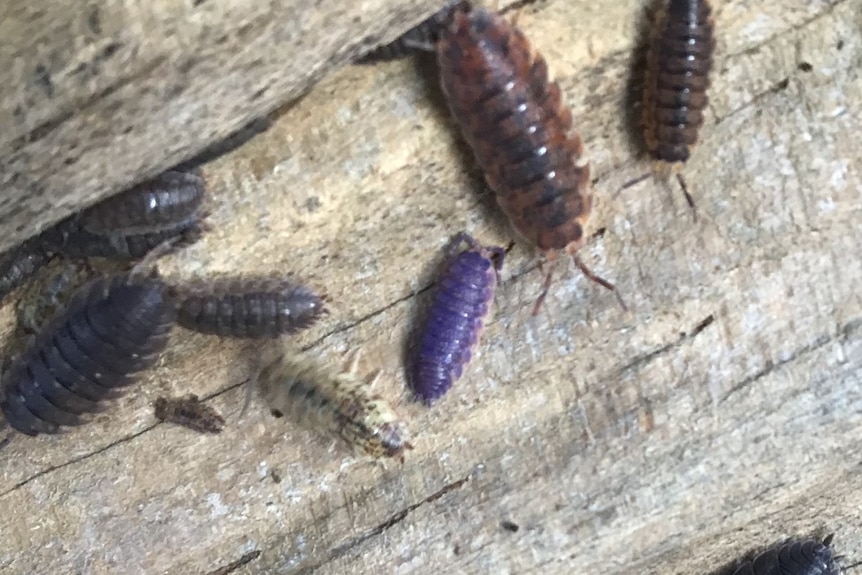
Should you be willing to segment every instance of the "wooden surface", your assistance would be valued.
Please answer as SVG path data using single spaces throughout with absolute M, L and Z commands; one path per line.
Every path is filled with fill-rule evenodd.
M 440 0 L 369 0 L 362 2 L 276 0 L 268 3 L 249 0 L 166 0 L 113 2 L 54 0 L 1 0 L 0 5 L 0 161 L 0 251 L 32 235 L 61 218 L 186 159 L 254 119 L 298 97 L 327 72 L 349 58 L 413 25 L 442 4 Z
M 627 83 L 639 26 L 640 2 L 550 0 L 525 7 L 519 22 L 551 63 L 593 161 L 596 197 L 591 239 L 580 255 L 594 270 L 618 284 L 632 309 L 629 313 L 571 266 L 561 266 L 541 317 L 529 318 L 541 281 L 533 253 L 521 244 L 510 254 L 485 340 L 465 376 L 443 402 L 429 410 L 409 400 L 402 370 L 405 341 L 448 236 L 465 229 L 487 243 L 505 245 L 512 236 L 446 115 L 430 63 L 403 62 L 338 70 L 240 149 L 205 166 L 214 230 L 201 243 L 165 260 L 161 270 L 171 278 L 266 269 L 295 273 L 331 296 L 332 314 L 293 343 L 337 367 L 347 351 L 362 348 L 362 371 L 384 370 L 377 389 L 396 403 L 418 436 L 406 462 L 381 465 L 358 459 L 330 439 L 269 415 L 257 399 L 240 421 L 245 381 L 262 353 L 258 345 L 227 342 L 178 330 L 157 368 L 97 422 L 60 437 L 13 437 L 0 458 L 0 573 L 210 573 L 248 557 L 233 573 L 436 573 L 444 566 L 454 573 L 715 573 L 751 552 L 789 536 L 823 536 L 831 531 L 851 575 L 862 560 L 862 376 L 862 228 L 860 84 L 862 1 L 726 1 L 716 11 L 719 42 L 710 109 L 701 144 L 685 172 L 701 216 L 695 223 L 678 188 L 649 180 L 618 193 L 622 184 L 648 170 L 629 134 Z M 191 392 L 206 397 L 230 419 L 222 435 L 205 436 L 154 421 L 151 404 L 159 395 Z

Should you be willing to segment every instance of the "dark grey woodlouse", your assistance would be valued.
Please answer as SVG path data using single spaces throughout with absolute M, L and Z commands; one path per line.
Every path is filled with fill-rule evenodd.
M 9 294 L 35 275 L 50 259 L 50 254 L 42 248 L 41 239 L 37 237 L 27 241 L 15 248 L 9 250 L 0 255 L 0 302 Z
M 493 300 L 499 272 L 503 264 L 505 249 L 498 247 L 485 247 L 465 233 L 459 233 L 449 247 L 447 265 L 438 279 L 436 292 L 427 314 L 411 359 L 410 381 L 416 395 L 426 403 L 430 403 L 444 395 L 461 375 L 464 368 L 471 360 L 473 351 L 480 338 L 488 311 Z M 462 243 L 467 243 L 468 249 L 455 254 Z
M 176 305 L 169 290 L 156 273 L 146 275 L 133 271 L 94 280 L 80 289 L 66 308 L 41 329 L 21 355 L 14 359 L 9 369 L 0 380 L 0 408 L 11 426 L 24 434 L 57 433 L 64 426 L 75 426 L 85 422 L 83 415 L 103 410 L 103 401 L 120 395 L 124 388 L 134 383 L 140 373 L 152 365 L 166 344 L 175 317 Z
M 126 191 L 110 197 L 80 213 L 78 219 L 82 228 L 92 233 L 105 235 L 118 234 L 128 235 L 153 233 L 166 230 L 173 230 L 198 220 L 204 193 L 204 181 L 196 175 L 190 173 L 167 171 L 153 179 L 142 183 Z
M 201 333 L 240 338 L 273 338 L 292 333 L 311 326 L 325 313 L 324 299 L 305 286 L 291 281 L 270 276 L 239 278 L 222 278 L 195 282 L 176 288 L 180 301 L 177 318 L 179 325 Z
M 175 239 L 174 248 L 196 242 L 205 230 L 201 205 L 204 195 L 204 181 L 191 173 L 167 172 L 158 177 L 105 200 L 60 222 L 41 236 L 46 249 L 72 257 L 102 257 L 120 259 L 138 259 L 168 240 Z
M 822 543 L 814 540 L 798 541 L 789 542 L 779 547 L 765 551 L 759 555 L 752 561 L 747 562 L 734 571 L 734 575 L 839 575 L 839 570 L 831 547 L 832 535 L 829 535 Z

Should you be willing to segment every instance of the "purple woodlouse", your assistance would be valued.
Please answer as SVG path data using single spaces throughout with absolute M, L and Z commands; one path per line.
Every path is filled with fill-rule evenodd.
M 588 165 L 582 161 L 583 145 L 578 134 L 571 134 L 572 118 L 569 108 L 563 104 L 560 87 L 548 79 L 547 65 L 543 57 L 534 51 L 523 33 L 500 16 L 479 8 L 454 9 L 449 22 L 442 28 L 437 47 L 442 86 L 448 105 L 501 207 L 519 233 L 538 248 L 549 263 L 554 263 L 563 250 L 590 279 L 615 292 L 624 309 L 626 305 L 613 285 L 589 271 L 576 254 L 585 241 L 584 226 L 590 214 L 592 202 Z M 553 269 L 552 265 L 547 274 L 533 313 L 537 314 L 550 287 Z
M 708 105 L 709 74 L 712 66 L 712 56 L 715 46 L 714 27 L 709 0 L 670 0 L 656 14 L 651 42 L 647 56 L 647 70 L 642 112 L 647 148 L 656 161 L 655 171 L 665 175 L 674 171 L 689 205 L 694 209 L 694 203 L 680 171 L 682 166 L 689 158 L 692 149 L 697 142 L 699 131 L 704 121 L 703 111 Z
M 197 395 L 190 394 L 180 398 L 172 398 L 158 397 L 154 404 L 154 414 L 157 419 L 180 425 L 202 433 L 220 433 L 223 429 L 225 422 L 224 418 L 215 410 L 201 401 Z
M 429 404 L 444 395 L 461 375 L 463 369 L 469 362 L 483 330 L 485 319 L 494 297 L 499 271 L 502 267 L 506 249 L 499 247 L 484 247 L 472 237 L 462 232 L 456 236 L 448 249 L 448 262 L 439 279 L 434 299 L 430 306 L 411 361 L 410 381 L 415 393 L 422 400 Z M 467 243 L 468 249 L 454 254 L 463 243 Z
M 813 540 L 788 542 L 782 546 L 763 552 L 752 561 L 747 562 L 734 571 L 734 575 L 838 575 L 839 571 L 831 548 L 832 534 L 821 543 Z
M 0 408 L 13 428 L 28 435 L 59 432 L 62 426 L 75 426 L 86 422 L 80 415 L 102 411 L 101 401 L 119 396 L 123 388 L 134 383 L 140 373 L 152 365 L 165 345 L 175 317 L 176 305 L 168 289 L 155 272 L 146 275 L 134 271 L 94 280 L 80 289 L 66 308 L 43 327 L 0 380 Z
M 370 63 L 400 59 L 421 52 L 433 51 L 433 46 L 439 38 L 440 29 L 448 19 L 455 5 L 467 3 L 460 0 L 449 0 L 445 7 L 403 34 L 388 44 L 376 48 L 360 58 L 359 63 Z
M 240 338 L 272 338 L 298 331 L 314 324 L 325 311 L 324 300 L 305 286 L 283 279 L 269 277 L 231 278 L 201 281 L 176 288 L 180 299 L 177 321 L 181 326 L 201 333 Z
M 406 425 L 383 398 L 369 389 L 375 382 L 366 383 L 356 374 L 357 354 L 349 371 L 339 373 L 330 371 L 307 356 L 289 357 L 283 354 L 274 361 L 265 366 L 256 378 L 256 382 L 273 415 L 279 418 L 289 413 L 297 419 L 307 419 L 315 427 L 322 431 L 336 434 L 356 451 L 377 458 L 399 458 L 403 463 L 405 450 L 412 449 Z

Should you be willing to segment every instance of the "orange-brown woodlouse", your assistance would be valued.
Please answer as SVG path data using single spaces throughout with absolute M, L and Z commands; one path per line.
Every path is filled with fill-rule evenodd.
M 459 7 L 453 11 L 450 20 L 441 31 L 437 47 L 442 87 L 452 113 L 484 174 L 486 182 L 496 195 L 497 202 L 520 234 L 539 248 L 546 260 L 553 265 L 561 252 L 567 253 L 588 278 L 614 292 L 625 309 L 625 305 L 614 286 L 591 272 L 576 254 L 584 242 L 584 226 L 590 214 L 592 202 L 588 165 L 582 160 L 583 146 L 580 136 L 571 133 L 572 117 L 569 108 L 563 104 L 561 90 L 555 82 L 549 81 L 547 64 L 542 56 L 534 51 L 525 35 L 501 16 L 479 8 Z M 550 287 L 553 268 L 551 264 L 532 313 L 537 314 Z
M 715 44 L 712 10 L 708 0 L 670 0 L 656 14 L 647 59 L 647 69 L 642 109 L 645 140 L 649 152 L 655 161 L 655 172 L 664 176 L 675 173 L 688 203 L 693 210 L 694 203 L 681 172 L 682 165 L 688 160 L 704 121 L 704 111 L 708 104 L 709 76 Z

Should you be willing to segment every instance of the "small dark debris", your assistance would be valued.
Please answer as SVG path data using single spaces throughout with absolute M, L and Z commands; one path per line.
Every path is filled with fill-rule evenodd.
M 272 470 L 270 473 L 271 479 L 272 477 L 273 482 L 277 484 L 281 482 L 282 478 L 279 473 L 275 470 Z
M 800 71 L 805 72 L 810 72 L 813 70 L 813 66 L 809 63 L 804 61 L 799 63 L 797 67 Z
M 49 98 L 53 97 L 54 91 L 53 83 L 50 75 L 47 69 L 44 65 L 40 64 L 35 69 L 35 80 Z
M 606 227 L 602 227 L 598 229 L 593 233 L 593 238 L 599 238 L 603 237 L 607 230 L 607 228 Z
M 271 410 L 271 413 L 274 417 L 279 418 L 283 417 L 284 415 L 282 412 L 276 409 L 272 409 L 274 410 Z
M 314 212 L 321 207 L 322 204 L 318 196 L 312 196 L 307 199 L 305 203 L 305 208 L 310 212 Z
M 789 85 L 789 78 L 785 78 L 776 85 L 775 90 L 777 91 L 781 91 L 786 89 Z
M 715 319 L 714 314 L 710 314 L 709 316 L 705 318 L 694 327 L 689 334 L 690 338 L 696 336 L 702 332 L 707 327 L 713 323 Z
M 101 35 L 102 31 L 99 10 L 97 6 L 93 6 L 87 21 L 88 26 L 93 33 L 97 35 Z
M 160 420 L 178 424 L 203 433 L 220 433 L 223 429 L 225 422 L 224 418 L 211 407 L 201 402 L 197 395 L 191 394 L 184 397 L 175 399 L 159 397 L 154 404 L 154 416 Z
M 840 51 L 841 50 L 843 49 L 844 45 L 844 41 L 843 39 L 839 39 L 836 45 L 836 49 Z
M 508 520 L 503 520 L 501 523 L 501 527 L 506 530 L 513 533 L 518 532 L 520 528 L 518 524 Z

